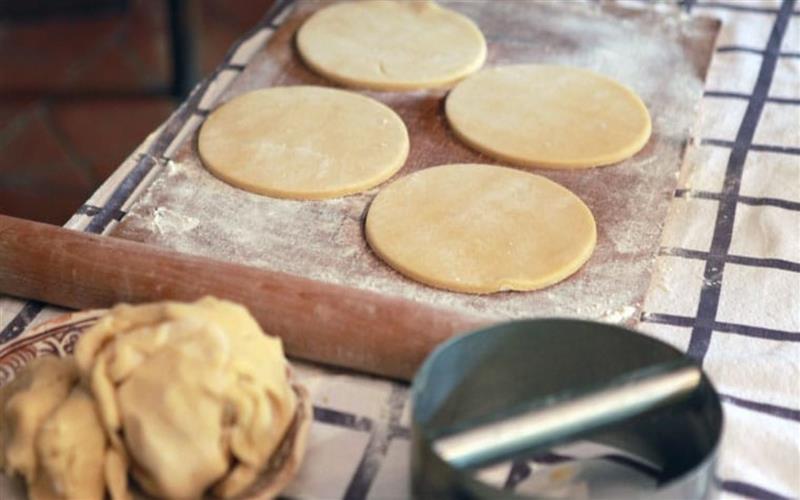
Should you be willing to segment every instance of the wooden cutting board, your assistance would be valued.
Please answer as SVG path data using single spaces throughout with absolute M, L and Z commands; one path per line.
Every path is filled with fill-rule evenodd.
M 718 21 L 658 13 L 651 9 L 628 10 L 605 3 L 494 1 L 447 1 L 443 3 L 475 20 L 488 41 L 487 66 L 521 63 L 565 64 L 588 68 L 618 80 L 635 89 L 647 104 L 653 120 L 653 136 L 644 149 L 633 158 L 615 166 L 578 171 L 529 170 L 559 182 L 580 196 L 594 213 L 599 231 L 596 253 L 580 271 L 561 283 L 540 291 L 470 295 L 437 290 L 407 279 L 376 258 L 363 239 L 363 223 L 369 203 L 383 186 L 355 195 L 327 201 L 299 201 L 276 199 L 245 192 L 216 179 L 203 168 L 196 151 L 196 128 L 203 120 L 199 117 L 187 123 L 189 132 L 113 232 L 114 236 L 170 248 L 181 252 L 232 261 L 253 267 L 286 272 L 318 281 L 371 290 L 387 296 L 398 296 L 452 310 L 496 318 L 555 316 L 582 317 L 634 324 L 650 281 L 663 225 L 701 99 L 703 84 L 719 26 Z M 299 2 L 240 74 L 222 71 L 201 104 L 211 108 L 249 90 L 280 85 L 336 85 L 310 71 L 298 57 L 294 44 L 295 33 L 309 15 L 326 4 L 321 2 Z M 447 89 L 401 93 L 361 92 L 388 104 L 402 117 L 409 130 L 411 148 L 407 163 L 390 181 L 418 170 L 440 164 L 463 162 L 499 163 L 466 147 L 452 135 L 442 111 Z

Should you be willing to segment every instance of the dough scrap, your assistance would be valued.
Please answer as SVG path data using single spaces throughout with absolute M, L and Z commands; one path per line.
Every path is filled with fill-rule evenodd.
M 543 177 L 509 168 L 478 164 L 452 164 L 424 169 L 402 178 L 382 190 L 371 204 L 366 221 L 366 237 L 373 250 L 388 264 L 406 276 L 431 286 L 461 292 L 488 293 L 506 290 L 535 290 L 551 285 L 573 274 L 588 260 L 595 246 L 596 236 L 595 221 L 588 207 L 569 190 Z
M 14 379 L 0 394 L 0 430 L 2 447 L 3 463 L 7 474 L 17 473 L 23 476 L 28 484 L 35 482 L 39 466 L 35 445 L 37 436 L 41 427 L 49 417 L 66 399 L 78 379 L 78 373 L 73 361 L 49 356 L 36 359 L 29 364 L 20 376 Z
M 410 90 L 446 86 L 481 68 L 486 58 L 486 43 L 478 27 L 467 17 L 429 1 L 364 0 L 338 3 L 318 11 L 305 22 L 297 33 L 297 44 L 301 57 L 315 71 L 330 79 L 348 86 L 378 90 Z
M 106 494 L 103 474 L 107 441 L 99 422 L 94 403 L 90 395 L 79 384 L 79 374 L 73 359 L 47 356 L 34 360 L 26 366 L 14 380 L 0 390 L 0 461 L 8 475 L 19 474 L 24 478 L 28 488 L 28 496 L 33 500 L 50 500 L 71 499 L 102 500 Z M 126 497 L 112 496 L 113 500 L 121 500 Z
M 531 65 L 515 65 L 486 69 L 466 79 L 453 89 L 446 100 L 446 116 L 456 135 L 470 146 L 493 157 L 519 165 L 564 169 L 576 169 L 613 164 L 633 156 L 647 143 L 651 133 L 651 120 L 645 104 L 632 90 L 611 79 L 584 69 L 561 66 Z
M 56 409 L 42 426 L 36 441 L 36 448 L 40 464 L 40 471 L 34 483 L 30 486 L 29 495 L 32 499 L 93 499 L 102 500 L 105 496 L 104 466 L 107 440 L 99 420 L 92 397 L 78 385 L 72 391 L 67 399 Z
M 277 197 L 309 200 L 330 198 L 359 192 L 375 186 L 389 178 L 403 166 L 409 150 L 409 138 L 404 123 L 394 111 L 376 100 L 349 91 L 311 86 L 271 87 L 250 92 L 234 98 L 214 111 L 203 124 L 198 137 L 198 148 L 201 159 L 209 171 L 229 184 L 252 192 Z

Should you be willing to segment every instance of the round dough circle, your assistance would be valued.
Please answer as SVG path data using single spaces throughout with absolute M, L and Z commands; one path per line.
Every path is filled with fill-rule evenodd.
M 548 168 L 575 169 L 613 164 L 634 155 L 647 143 L 651 132 L 650 116 L 642 100 L 630 89 L 611 79 L 583 69 L 559 66 L 531 65 L 516 65 L 492 68 L 474 75 L 460 83 L 449 95 L 446 102 L 446 116 L 457 136 L 472 147 L 489 155 L 515 164 Z
M 532 290 L 546 287 L 564 279 L 578 270 L 590 257 L 596 242 L 595 221 L 588 207 L 574 194 L 562 186 L 543 177 L 505 167 L 477 164 L 451 164 L 422 170 L 397 180 L 379 193 L 370 206 L 366 221 L 366 237 L 373 250 L 388 264 L 406 276 L 432 286 L 462 292 L 487 293 L 505 290 Z
M 335 4 L 318 11 L 305 22 L 297 34 L 297 47 L 302 58 L 313 70 L 332 80 L 349 86 L 379 90 L 410 90 L 445 86 L 465 77 L 482 66 L 486 56 L 486 45 L 483 35 L 474 23 L 466 17 L 429 1 L 362 0 Z
M 382 103 L 352 92 L 313 86 L 273 87 L 251 92 L 237 97 L 215 110 L 205 121 L 198 135 L 198 150 L 203 163 L 214 175 L 235 186 L 256 193 L 285 198 L 306 199 L 323 199 L 359 192 L 375 186 L 389 178 L 401 168 L 407 157 L 409 146 L 408 134 L 404 124 L 397 114 Z

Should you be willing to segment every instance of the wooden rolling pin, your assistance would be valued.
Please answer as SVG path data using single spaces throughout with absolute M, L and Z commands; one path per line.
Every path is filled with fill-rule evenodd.
M 0 215 L 0 293 L 76 309 L 109 307 L 119 302 L 136 303 L 169 299 L 188 301 L 211 295 L 241 303 L 249 309 L 265 331 L 282 339 L 288 354 L 299 358 L 406 380 L 410 379 L 427 354 L 437 345 L 454 334 L 466 332 L 487 324 L 488 319 L 467 316 L 397 297 L 389 297 L 367 291 L 313 281 L 302 277 L 187 255 L 139 243 L 75 231 Z

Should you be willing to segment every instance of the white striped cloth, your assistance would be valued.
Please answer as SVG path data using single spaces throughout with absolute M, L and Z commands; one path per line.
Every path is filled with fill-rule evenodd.
M 659 278 L 645 301 L 640 330 L 685 350 L 701 362 L 722 395 L 726 422 L 716 481 L 726 497 L 800 498 L 800 14 L 795 0 L 728 0 L 724 2 L 697 0 L 652 3 L 644 0 L 616 0 L 631 8 L 683 9 L 687 14 L 720 17 L 723 25 L 707 81 L 701 121 L 688 153 L 690 164 L 675 193 L 659 259 Z M 409 408 L 406 387 L 376 378 L 337 373 L 302 364 L 298 371 L 310 389 L 316 407 L 306 462 L 286 496 L 308 498 L 407 498 L 409 494 Z M 142 153 L 156 151 L 168 157 L 171 143 L 176 144 L 201 121 L 208 96 L 224 90 L 288 14 L 290 1 L 280 0 L 258 26 L 233 47 L 216 73 L 118 169 L 66 225 L 71 228 L 106 234 L 124 214 L 154 171 L 157 156 Z M 0 297 L 0 344 L 22 339 L 28 326 L 63 312 L 44 304 Z M 502 484 L 520 484 L 531 474 L 531 466 L 500 471 Z

